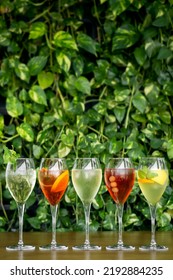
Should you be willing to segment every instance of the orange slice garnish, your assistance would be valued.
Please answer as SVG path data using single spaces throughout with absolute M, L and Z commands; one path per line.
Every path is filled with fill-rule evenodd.
M 52 184 L 51 192 L 57 192 L 64 191 L 66 188 L 68 184 L 69 180 L 69 172 L 70 171 L 66 170 L 62 173 L 61 173 L 55 181 L 53 185 Z
M 142 180 L 142 178 L 138 178 L 138 182 L 145 183 L 154 183 L 154 181 L 150 179 L 143 178 Z

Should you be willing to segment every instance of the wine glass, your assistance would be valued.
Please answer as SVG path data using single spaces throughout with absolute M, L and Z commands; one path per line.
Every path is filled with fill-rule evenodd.
M 40 250 L 66 250 L 69 248 L 66 246 L 57 244 L 56 239 L 56 227 L 57 215 L 58 205 L 65 192 L 68 185 L 69 179 L 69 171 L 68 171 L 65 159 L 57 158 L 42 158 L 40 165 L 40 167 L 38 173 L 38 178 L 41 189 L 50 206 L 52 218 L 52 239 L 51 244 L 45 245 L 39 247 Z
M 129 245 L 125 245 L 123 242 L 122 237 L 122 221 L 124 205 L 133 188 L 135 177 L 135 171 L 132 163 L 130 159 L 128 158 L 110 158 L 105 168 L 104 175 L 106 186 L 112 198 L 115 202 L 117 207 L 118 213 L 119 232 L 118 235 L 118 243 L 114 245 L 107 246 L 106 249 L 109 250 L 133 250 L 136 248 L 134 247 Z
M 6 249 L 9 250 L 34 250 L 36 246 L 28 245 L 24 245 L 23 238 L 23 217 L 25 208 L 25 204 L 31 193 L 34 187 L 36 180 L 36 173 L 33 159 L 31 158 L 19 158 L 13 163 L 8 163 L 6 169 L 6 179 L 7 187 L 9 190 L 12 196 L 16 202 L 18 208 L 19 224 L 19 240 L 17 245 L 7 246 Z
M 89 235 L 89 226 L 90 212 L 91 204 L 97 193 L 100 187 L 102 179 L 102 172 L 99 161 L 97 158 L 77 158 L 74 163 L 74 165 L 72 169 L 72 181 L 76 192 L 83 204 L 85 216 L 85 240 L 84 244 L 71 247 L 75 250 L 100 250 L 101 248 L 100 246 L 96 245 L 90 244 Z
M 151 218 L 151 240 L 149 245 L 145 245 L 140 247 L 139 249 L 142 250 L 152 250 L 159 251 L 165 250 L 169 249 L 165 246 L 161 246 L 156 243 L 155 236 L 155 222 L 156 216 L 157 204 L 162 196 L 168 184 L 168 171 L 165 160 L 164 158 L 157 158 L 148 157 L 144 158 L 141 158 L 139 162 L 139 166 L 137 174 L 138 182 L 140 188 L 149 205 Z

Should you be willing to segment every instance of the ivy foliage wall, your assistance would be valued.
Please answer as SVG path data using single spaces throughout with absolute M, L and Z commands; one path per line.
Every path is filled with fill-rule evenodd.
M 26 0 L 0 0 L 0 7 L 0 231 L 18 229 L 18 222 L 16 205 L 5 186 L 5 180 L 4 173 L 7 161 L 12 158 L 18 156 L 33 157 L 37 168 L 42 157 L 66 157 L 70 170 L 75 157 L 81 157 L 88 156 L 99 157 L 103 170 L 108 157 L 130 156 L 137 168 L 138 161 L 141 156 L 162 156 L 166 159 L 170 175 L 170 182 L 159 204 L 157 214 L 157 225 L 159 230 L 172 230 L 173 207 L 172 174 L 171 165 L 173 161 L 173 77 L 173 1 L 159 0 L 155 1 L 145 0 L 38 0 L 34 1 Z M 49 206 L 43 197 L 37 182 L 34 190 L 27 203 L 24 221 L 24 230 L 48 230 L 52 227 Z M 91 230 L 112 230 L 117 228 L 116 209 L 115 205 L 107 192 L 103 181 L 100 191 L 92 205 L 91 214 Z M 124 217 L 124 230 L 137 230 L 150 229 L 150 218 L 148 206 L 141 193 L 136 182 L 133 190 L 125 206 Z M 84 226 L 83 210 L 70 181 L 68 189 L 60 205 L 57 230 L 82 230 Z

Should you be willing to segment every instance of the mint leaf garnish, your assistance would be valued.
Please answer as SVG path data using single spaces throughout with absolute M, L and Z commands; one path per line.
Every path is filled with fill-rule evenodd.
M 138 171 L 138 177 L 142 179 L 151 179 L 156 177 L 159 175 L 155 172 L 151 171 L 148 167 L 144 166 L 143 168 Z
M 153 172 L 149 170 L 148 169 L 147 178 L 150 179 L 157 177 L 159 175 L 155 172 Z
M 138 173 L 138 177 L 142 179 L 146 178 L 146 174 L 143 170 L 139 170 Z

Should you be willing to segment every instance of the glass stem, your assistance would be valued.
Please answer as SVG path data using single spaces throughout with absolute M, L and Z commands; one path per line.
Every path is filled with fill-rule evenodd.
M 51 244 L 52 246 L 56 246 L 57 242 L 56 241 L 56 228 L 57 214 L 58 204 L 56 205 L 50 205 L 52 218 L 52 239 Z
M 151 241 L 150 246 L 154 246 L 156 245 L 155 236 L 155 227 L 156 211 L 156 205 L 153 205 L 149 204 L 151 219 Z
M 123 214 L 124 204 L 119 203 L 117 204 L 118 216 L 119 229 L 118 236 L 118 245 L 121 246 L 123 245 L 122 234 L 122 222 Z
M 90 245 L 89 236 L 89 228 L 90 212 L 91 204 L 82 204 L 84 205 L 85 221 L 85 245 L 88 245 L 86 246 Z
M 19 237 L 18 246 L 22 246 L 24 245 L 23 238 L 23 220 L 25 205 L 24 203 L 18 203 L 17 205 L 18 209 L 19 223 Z

